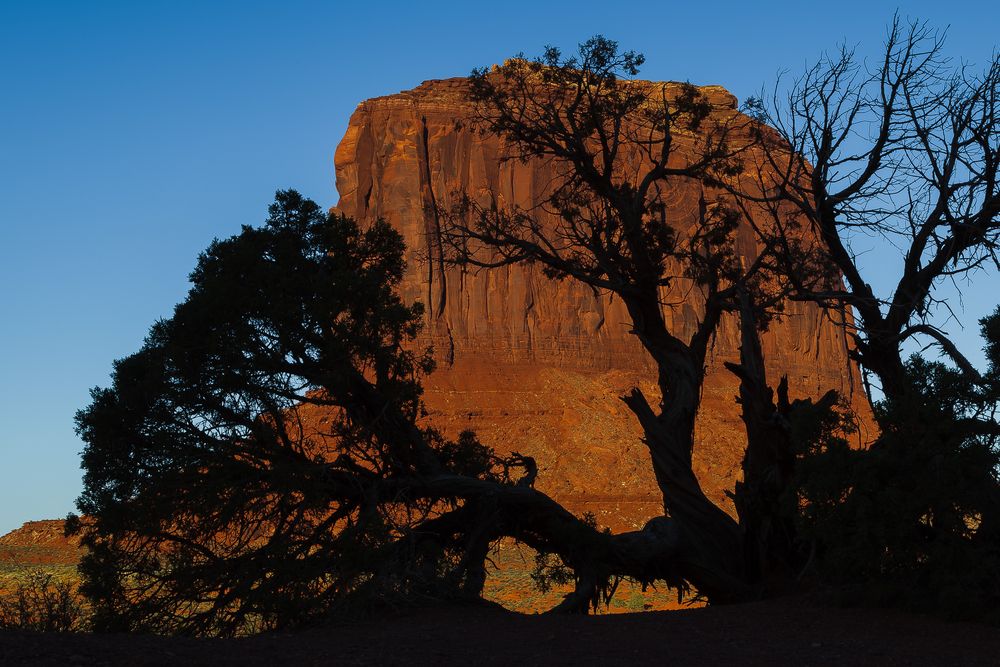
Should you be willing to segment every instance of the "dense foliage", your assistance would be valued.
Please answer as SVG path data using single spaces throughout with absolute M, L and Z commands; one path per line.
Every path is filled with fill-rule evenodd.
M 238 236 L 213 243 L 199 260 L 188 296 L 170 318 L 155 323 L 140 351 L 115 363 L 112 387 L 92 390 L 92 404 L 77 414 L 78 432 L 84 442 L 85 489 L 77 504 L 85 519 L 74 522 L 89 550 L 82 564 L 83 590 L 94 602 L 96 628 L 227 634 L 291 625 L 331 609 L 351 594 L 404 592 L 415 594 L 438 585 L 446 553 L 411 538 L 413 526 L 436 516 L 447 503 L 436 498 L 411 498 L 400 479 L 435 471 L 490 478 L 491 454 L 468 436 L 455 443 L 414 425 L 421 411 L 419 376 L 431 369 L 429 355 L 408 345 L 417 331 L 422 308 L 403 304 L 394 291 L 404 268 L 400 235 L 382 222 L 362 231 L 351 219 L 327 214 L 294 192 L 280 192 L 264 228 L 244 228 Z
M 11 589 L 5 590 L 0 595 L 0 630 L 25 630 L 35 632 L 80 632 L 90 629 L 89 610 L 72 582 L 58 579 L 52 574 L 39 569 L 27 572 Z
M 826 580 L 862 601 L 896 604 L 958 616 L 1000 620 L 1000 484 L 1000 422 L 996 421 L 1000 400 L 1000 310 L 981 321 L 990 368 L 977 383 L 957 369 L 913 355 L 905 366 L 912 390 L 899 399 L 888 399 L 876 405 L 883 432 L 868 450 L 851 450 L 842 439 L 816 442 L 801 464 L 802 511 L 800 519 L 804 534 L 818 547 L 816 571 Z

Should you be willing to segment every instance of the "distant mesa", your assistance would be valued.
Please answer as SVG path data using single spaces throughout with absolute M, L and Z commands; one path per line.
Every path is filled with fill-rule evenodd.
M 74 565 L 79 558 L 79 539 L 64 537 L 64 520 L 27 521 L 20 527 L 0 537 L 0 565 L 7 566 L 14 565 L 26 567 L 60 565 Z

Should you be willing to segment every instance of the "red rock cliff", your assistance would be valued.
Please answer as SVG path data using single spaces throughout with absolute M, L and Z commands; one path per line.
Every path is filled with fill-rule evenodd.
M 464 78 L 426 82 L 413 90 L 362 102 L 353 115 L 335 156 L 339 211 L 364 222 L 382 217 L 404 233 L 409 253 L 408 273 L 402 289 L 405 299 L 422 301 L 427 307 L 426 338 L 434 347 L 440 368 L 426 381 L 426 400 L 434 423 L 451 434 L 472 427 L 486 443 L 502 451 L 516 451 L 535 456 L 541 467 L 538 486 L 578 511 L 594 510 L 602 522 L 617 528 L 638 524 L 660 512 L 660 500 L 637 424 L 618 397 L 637 383 L 654 396 L 652 364 L 629 331 L 629 317 L 619 301 L 570 280 L 552 282 L 532 265 L 471 272 L 433 262 L 438 229 L 434 211 L 456 192 L 497 191 L 506 201 L 526 205 L 535 201 L 554 173 L 547 163 L 499 162 L 501 147 L 497 139 L 477 135 L 469 126 Z M 868 413 L 855 366 L 848 361 L 846 336 L 812 304 L 789 303 L 784 317 L 764 335 L 763 346 L 772 383 L 786 372 L 794 396 L 817 396 L 831 388 L 839 390 L 865 417 Z M 695 468 L 710 498 L 729 506 L 723 491 L 731 488 L 739 472 L 744 439 L 736 401 L 737 381 L 721 364 L 738 358 L 738 330 L 733 318 L 723 321 L 712 351 L 698 428 Z M 700 315 L 699 304 L 679 283 L 668 297 L 667 321 L 679 332 L 692 327 Z M 698 203 L 697 185 L 671 181 L 670 205 L 679 220 Z M 721 87 L 704 87 L 718 114 L 735 114 L 736 99 Z M 748 257 L 757 251 L 749 228 L 740 231 L 737 248 Z

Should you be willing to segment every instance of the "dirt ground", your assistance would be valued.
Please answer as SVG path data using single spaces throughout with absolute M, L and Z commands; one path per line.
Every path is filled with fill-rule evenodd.
M 7 665 L 493 665 L 838 665 L 1000 665 L 1000 629 L 956 623 L 882 610 L 821 607 L 802 599 L 737 606 L 587 617 L 524 616 L 490 606 L 444 607 L 403 611 L 386 616 L 347 623 L 339 623 L 295 633 L 275 634 L 240 640 L 172 639 L 142 636 L 32 634 L 17 632 L 0 633 L 0 664 Z

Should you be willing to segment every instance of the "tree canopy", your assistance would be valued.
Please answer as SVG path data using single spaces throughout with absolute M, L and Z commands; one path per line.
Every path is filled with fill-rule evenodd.
M 410 579 L 387 564 L 401 555 L 410 527 L 443 510 L 432 501 L 408 497 L 400 478 L 448 471 L 490 478 L 491 454 L 469 437 L 453 443 L 415 425 L 420 412 L 420 376 L 433 366 L 426 351 L 406 346 L 418 329 L 422 307 L 403 304 L 393 290 L 403 272 L 401 236 L 383 222 L 362 231 L 352 220 L 322 212 L 316 204 L 291 191 L 278 193 L 266 225 L 212 244 L 199 259 L 189 295 L 168 318 L 154 324 L 140 352 L 115 362 L 112 387 L 92 391 L 92 404 L 77 414 L 78 431 L 84 442 L 85 490 L 78 503 L 89 553 L 84 560 L 85 592 L 98 601 L 97 627 L 227 634 L 296 623 L 368 587 L 405 587 L 436 577 L 435 565 L 423 573 L 414 553 Z

